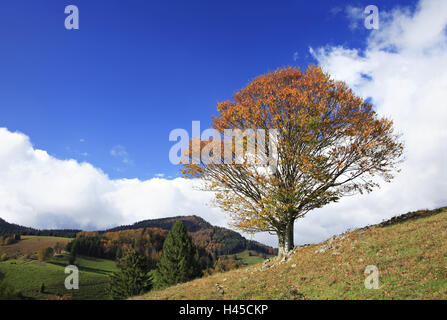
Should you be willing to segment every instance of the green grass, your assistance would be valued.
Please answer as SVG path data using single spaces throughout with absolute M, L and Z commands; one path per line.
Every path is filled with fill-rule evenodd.
M 37 252 L 40 248 L 53 247 L 58 242 L 64 246 L 73 239 L 69 238 L 58 237 L 44 236 L 31 236 L 21 236 L 22 240 L 18 242 L 13 244 L 0 246 L 0 257 L 4 254 L 11 258 L 16 258 L 26 254 L 33 253 Z
M 35 299 L 56 299 L 61 297 L 73 299 L 110 299 L 105 290 L 108 284 L 108 275 L 116 270 L 115 261 L 85 257 L 78 257 L 76 263 L 79 268 L 79 290 L 66 290 L 64 283 L 67 276 L 64 271 L 68 263 L 68 257 L 64 255 L 55 257 L 50 261 L 42 265 L 38 261 L 22 258 L 0 262 L 0 271 L 5 273 L 7 281 L 16 289 L 20 291 L 25 297 Z M 40 293 L 40 287 L 43 282 L 46 288 L 44 293 Z
M 281 262 L 276 259 L 268 263 L 268 268 L 263 270 L 261 264 L 251 266 L 199 279 L 162 290 L 156 290 L 134 299 L 315 299 L 447 299 L 447 212 L 444 208 L 440 213 L 432 214 L 423 212 L 417 218 L 386 226 L 377 225 L 363 230 L 355 230 L 345 234 L 342 239 L 335 239 L 326 251 L 318 252 L 327 242 L 298 248 L 288 261 Z M 379 271 L 379 289 L 366 289 L 364 283 L 366 276 L 364 272 L 367 265 L 376 265 Z M 224 287 L 224 294 L 216 292 L 216 282 Z
M 234 257 L 244 265 L 248 266 L 261 263 L 265 260 L 262 255 L 255 255 L 252 251 L 252 255 L 250 255 L 250 250 L 246 250 L 236 254 L 226 255 L 230 260 Z M 272 256 L 267 256 L 265 257 L 269 258 Z

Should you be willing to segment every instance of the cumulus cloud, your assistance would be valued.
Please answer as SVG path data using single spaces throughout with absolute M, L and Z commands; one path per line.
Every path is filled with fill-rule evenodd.
M 358 28 L 363 25 L 364 17 L 364 8 L 356 7 L 349 5 L 345 8 L 345 13 L 350 22 L 348 27 L 352 30 L 354 30 Z
M 334 16 L 342 16 L 349 21 L 348 27 L 351 31 L 355 31 L 361 28 L 365 28 L 365 18 L 369 16 L 372 12 L 372 7 L 375 7 L 375 11 L 376 10 L 380 9 L 372 5 L 359 7 L 351 5 L 347 5 L 347 6 L 343 8 L 339 6 L 334 7 L 329 10 L 330 14 Z M 387 12 L 382 12 L 381 15 L 382 18 L 386 17 Z
M 365 49 L 336 46 L 311 49 L 311 52 L 321 66 L 336 79 L 345 81 L 358 94 L 371 100 L 380 115 L 393 119 L 398 132 L 402 133 L 406 148 L 406 160 L 402 166 L 402 171 L 391 184 L 384 184 L 382 188 L 368 195 L 346 198 L 337 203 L 311 213 L 303 220 L 298 222 L 295 230 L 299 241 L 320 240 L 334 233 L 341 232 L 346 228 L 379 222 L 394 215 L 421 208 L 434 208 L 447 204 L 447 173 L 445 169 L 447 161 L 447 147 L 445 143 L 447 136 L 447 41 L 446 33 L 447 19 L 447 2 L 440 0 L 422 0 L 416 8 L 401 8 L 381 15 L 380 29 L 371 32 Z
M 140 220 L 180 215 L 196 214 L 218 225 L 225 226 L 225 217 L 218 210 L 207 205 L 211 199 L 211 194 L 196 190 L 199 182 L 180 178 L 172 180 L 156 178 L 143 181 L 136 179 L 111 179 L 99 169 L 86 162 L 79 163 L 75 160 L 61 160 L 51 156 L 44 150 L 35 149 L 26 135 L 16 132 L 11 132 L 4 128 L 0 128 L 0 217 L 10 222 L 41 228 L 66 228 L 99 229 L 122 224 L 130 224 Z
M 303 219 L 297 221 L 295 227 L 296 244 L 316 242 L 347 229 L 376 223 L 395 215 L 422 208 L 434 208 L 447 204 L 447 146 L 444 142 L 447 138 L 447 41 L 446 37 L 447 15 L 447 2 L 443 0 L 422 0 L 416 9 L 402 8 L 387 13 L 381 12 L 380 30 L 371 31 L 364 49 L 339 46 L 310 49 L 313 55 L 320 65 L 335 78 L 346 82 L 360 95 L 371 100 L 380 115 L 392 118 L 398 131 L 402 133 L 406 144 L 406 160 L 395 180 L 370 194 L 349 197 L 310 213 Z M 180 178 L 170 180 L 159 177 L 143 181 L 136 179 L 110 179 L 104 172 L 88 163 L 54 158 L 45 151 L 34 148 L 26 135 L 0 128 L 0 217 L 12 222 L 42 228 L 75 228 L 96 229 L 122 224 L 129 224 L 139 220 L 180 215 L 196 214 L 216 225 L 227 226 L 227 216 L 219 210 L 210 206 L 212 194 L 196 190 L 199 182 Z M 276 237 L 266 234 L 258 234 L 253 238 L 271 245 L 276 245 Z M 124 147 L 116 146 L 110 154 L 121 159 L 129 157 Z

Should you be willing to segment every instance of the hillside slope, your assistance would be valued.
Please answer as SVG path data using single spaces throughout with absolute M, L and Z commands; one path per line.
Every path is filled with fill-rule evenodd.
M 3 233 L 15 233 L 26 234 L 30 233 L 37 232 L 37 230 L 30 228 L 25 227 L 15 224 L 9 223 L 4 220 L 1 217 L 0 219 L 0 234 Z
M 0 246 L 0 256 L 5 254 L 10 258 L 37 252 L 40 248 L 54 247 L 56 243 L 60 243 L 60 244 L 65 246 L 68 242 L 72 240 L 71 238 L 62 237 L 42 236 L 22 236 L 22 239 L 16 243 L 7 245 Z
M 6 261 L 0 262 L 0 271 L 6 275 L 7 282 L 17 290 L 21 292 L 25 299 L 55 300 L 65 299 L 82 300 L 111 299 L 106 290 L 109 284 L 109 275 L 117 270 L 115 262 L 110 260 L 100 259 L 78 256 L 76 260 L 76 264 L 79 268 L 80 290 L 67 290 L 65 287 L 65 268 L 69 263 L 69 254 L 55 256 L 43 265 L 38 260 L 30 259 L 23 257 Z M 43 282 L 45 286 L 45 290 L 43 293 L 39 291 Z
M 218 274 L 179 285 L 160 291 L 153 291 L 136 299 L 447 299 L 447 209 L 444 208 L 432 211 L 418 211 L 394 218 L 381 224 L 351 231 L 339 236 L 333 237 L 319 244 L 297 247 L 289 257 L 280 261 L 276 258 L 262 264 Z M 364 272 L 367 265 L 375 265 L 379 271 L 379 289 L 366 289 L 364 283 L 367 276 Z

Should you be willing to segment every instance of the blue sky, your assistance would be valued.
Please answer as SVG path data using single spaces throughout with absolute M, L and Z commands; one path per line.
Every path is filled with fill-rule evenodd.
M 8 0 L 0 2 L 0 127 L 22 132 L 29 136 L 35 148 L 39 148 L 60 159 L 74 158 L 79 161 L 86 161 L 101 169 L 112 178 L 131 178 L 148 179 L 159 173 L 177 177 L 179 168 L 169 163 L 168 153 L 173 143 L 168 141 L 169 132 L 176 128 L 184 128 L 190 131 L 192 120 L 200 120 L 203 127 L 209 125 L 211 116 L 215 114 L 216 102 L 231 98 L 232 94 L 256 76 L 286 65 L 305 66 L 316 61 L 309 55 L 309 47 L 340 45 L 362 48 L 370 31 L 363 28 L 352 29 L 345 11 L 347 5 L 365 7 L 370 1 L 323 0 L 317 1 L 113 1 L 85 0 L 62 1 L 51 0 L 41 1 Z M 68 31 L 64 28 L 65 6 L 71 4 L 78 6 L 80 14 L 80 29 Z M 375 1 L 374 4 L 385 10 L 411 1 Z
M 344 81 L 359 95 L 372 102 L 379 115 L 391 118 L 405 141 L 405 162 L 394 180 L 369 194 L 343 198 L 338 202 L 313 211 L 295 223 L 296 244 L 318 242 L 348 229 L 372 224 L 409 211 L 445 206 L 447 190 L 447 144 L 438 142 L 447 140 L 447 90 L 447 0 L 368 0 L 268 1 L 198 1 L 158 2 L 151 1 L 47 0 L 38 1 L 2 0 L 0 6 L 0 216 L 8 222 L 39 228 L 79 228 L 91 230 L 132 223 L 146 219 L 196 214 L 215 225 L 226 226 L 231 222 L 227 214 L 211 205 L 213 194 L 197 190 L 197 181 L 177 178 L 180 168 L 169 163 L 169 150 L 175 144 L 168 139 L 170 131 L 176 128 L 190 130 L 192 121 L 201 120 L 202 130 L 210 124 L 210 117 L 216 113 L 216 102 L 231 98 L 232 94 L 258 75 L 289 65 L 306 66 L 310 63 L 318 64 L 335 79 Z M 372 3 L 380 9 L 380 29 L 368 31 L 363 25 L 363 9 Z M 68 31 L 64 26 L 66 5 L 77 5 L 80 12 L 80 29 Z M 276 246 L 276 237 L 260 233 L 254 239 Z M 161 173 L 165 178 L 154 178 Z

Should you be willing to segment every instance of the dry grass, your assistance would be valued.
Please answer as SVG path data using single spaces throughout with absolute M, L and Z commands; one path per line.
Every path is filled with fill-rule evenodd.
M 276 259 L 268 263 L 269 268 L 262 270 L 262 264 L 211 276 L 168 288 L 161 291 L 154 291 L 135 299 L 350 299 L 447 299 L 447 211 L 443 210 L 438 214 L 410 220 L 387 226 L 373 226 L 364 230 L 359 229 L 345 234 L 343 238 L 319 244 L 298 248 L 288 261 L 281 263 Z M 364 283 L 366 276 L 364 272 L 367 265 L 376 265 L 379 270 L 380 289 L 366 289 Z M 329 247 L 325 252 L 317 251 L 323 247 Z
M 0 256 L 6 253 L 10 258 L 19 257 L 19 256 L 37 252 L 40 248 L 53 247 L 58 242 L 64 246 L 73 239 L 68 238 L 45 236 L 22 236 L 22 240 L 16 243 L 4 246 L 0 246 Z

